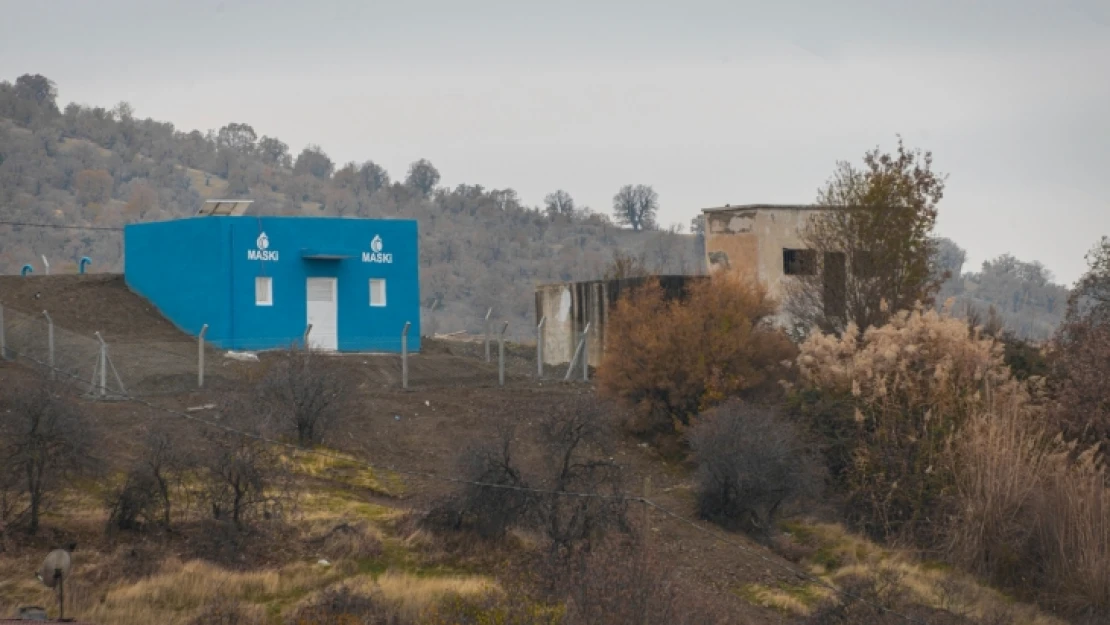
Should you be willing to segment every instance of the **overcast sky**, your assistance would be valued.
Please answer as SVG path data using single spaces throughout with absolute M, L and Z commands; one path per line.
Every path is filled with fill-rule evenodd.
M 969 251 L 971 268 L 1002 252 L 1045 263 L 1061 281 L 1073 282 L 1084 270 L 1083 253 L 1110 227 L 1110 0 L 784 0 L 561 2 L 432 0 L 418 1 L 64 1 L 0 0 L 0 79 L 14 80 L 21 73 L 42 73 L 57 82 L 61 101 L 107 106 L 127 100 L 140 116 L 173 122 L 180 129 L 213 129 L 236 120 L 288 142 L 294 151 L 316 142 L 337 162 L 373 159 L 401 179 L 409 162 L 426 157 L 440 169 L 444 183 L 516 188 L 527 204 L 539 204 L 544 194 L 562 187 L 580 203 L 608 212 L 614 192 L 625 183 L 651 183 L 661 196 L 661 223 L 687 222 L 703 207 L 742 203 L 811 201 L 839 158 L 857 161 L 871 146 L 893 147 L 896 135 L 935 153 L 936 168 L 951 174 L 937 229 Z

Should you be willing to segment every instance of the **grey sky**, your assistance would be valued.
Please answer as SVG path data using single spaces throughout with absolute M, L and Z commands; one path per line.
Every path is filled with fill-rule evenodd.
M 126 99 L 140 115 L 203 130 L 242 120 L 296 149 L 317 142 L 336 161 L 373 159 L 401 178 L 409 162 L 425 156 L 441 170 L 444 184 L 472 183 L 515 188 L 530 205 L 560 187 L 581 203 L 607 212 L 615 189 L 626 183 L 652 183 L 661 196 L 661 222 L 686 222 L 703 207 L 732 203 L 811 201 L 838 159 L 855 160 L 876 144 L 891 148 L 897 134 L 935 153 L 937 168 L 951 175 L 938 230 L 969 250 L 971 267 L 1002 252 L 1043 262 L 1067 283 L 1084 271 L 1083 252 L 1110 228 L 1110 2 L 1103 0 L 827 0 L 695 2 L 497 2 L 216 1 L 166 2 L 113 0 L 40 2 L 0 0 L 0 78 L 11 80 L 23 72 L 42 73 L 58 82 L 61 100 L 108 106 Z

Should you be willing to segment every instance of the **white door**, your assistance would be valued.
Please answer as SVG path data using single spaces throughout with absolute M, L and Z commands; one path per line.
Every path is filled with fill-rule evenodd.
M 338 349 L 337 299 L 337 278 L 307 278 L 307 323 L 312 326 L 309 336 L 309 348 L 334 351 Z

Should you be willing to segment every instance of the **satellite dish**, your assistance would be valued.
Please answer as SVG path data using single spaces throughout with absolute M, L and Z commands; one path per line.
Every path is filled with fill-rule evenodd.
M 58 598 L 60 618 L 64 618 L 64 585 L 69 576 L 72 565 L 71 553 L 76 547 L 76 543 L 71 543 L 62 549 L 57 549 L 49 553 L 43 562 L 36 576 L 46 587 L 56 589 Z

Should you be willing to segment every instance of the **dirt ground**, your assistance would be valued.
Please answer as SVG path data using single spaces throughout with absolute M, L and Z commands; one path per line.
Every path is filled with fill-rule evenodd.
M 536 380 L 533 348 L 508 345 L 507 386 L 498 387 L 496 362 L 485 363 L 482 344 L 425 339 L 423 352 L 410 359 L 410 390 L 400 389 L 400 358 L 392 355 L 336 355 L 333 363 L 353 388 L 344 416 L 331 431 L 327 445 L 382 467 L 454 477 L 459 453 L 471 442 L 491 436 L 498 421 L 511 420 L 517 424 L 517 436 L 529 451 L 526 462 L 536 463 L 546 461 L 537 443 L 539 422 L 552 409 L 579 396 L 596 392 L 591 383 L 561 381 L 565 368 L 547 369 L 553 379 Z M 112 337 L 134 341 L 180 341 L 182 335 L 145 301 L 129 292 L 119 276 L 91 276 L 0 278 L 0 302 L 28 314 L 49 307 L 57 324 L 78 331 L 96 327 Z M 726 597 L 749 623 L 781 623 L 784 615 L 746 603 L 737 593 L 745 584 L 795 581 L 764 559 L 785 563 L 768 550 L 737 534 L 728 538 L 744 547 L 723 544 L 709 533 L 652 512 L 652 539 L 662 561 L 671 563 L 690 586 Z M 214 404 L 217 408 L 189 412 L 202 419 L 218 420 L 218 408 L 232 391 L 249 388 L 273 356 L 263 354 L 260 362 L 233 361 L 216 355 L 215 374 L 203 390 L 195 387 L 195 372 L 164 374 L 149 370 L 142 380 L 145 401 L 176 412 Z M 83 400 L 98 424 L 100 454 L 108 467 L 124 469 L 142 430 L 168 417 L 183 438 L 202 445 L 199 432 L 204 426 L 134 402 Z M 626 488 L 638 494 L 650 475 L 653 501 L 689 519 L 694 515 L 689 467 L 667 462 L 635 437 L 621 437 L 612 454 L 624 471 Z M 405 496 L 378 503 L 420 511 L 453 487 L 441 481 L 403 476 Z M 31 373 L 19 363 L 0 363 L 0 383 L 19 384 Z M 48 532 L 43 541 L 61 540 L 61 534 Z M 81 538 L 95 542 L 103 540 L 92 533 Z M 697 521 L 695 525 L 716 532 L 710 525 Z

